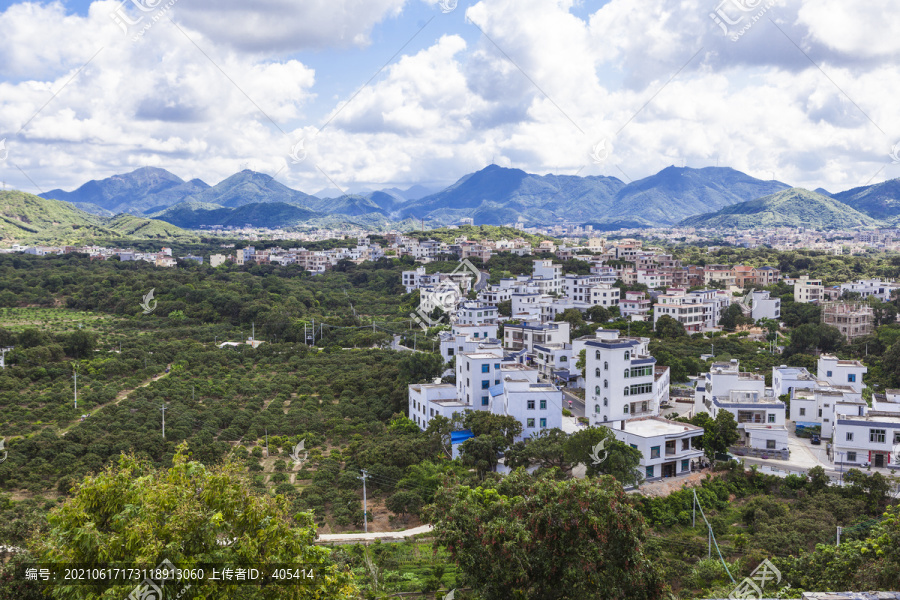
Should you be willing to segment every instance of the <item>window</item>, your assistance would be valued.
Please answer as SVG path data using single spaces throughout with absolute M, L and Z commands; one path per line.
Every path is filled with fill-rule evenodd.
M 495 369 L 499 370 L 501 366 L 499 363 L 496 363 L 494 366 Z
M 540 427 L 542 428 L 546 428 L 547 426 L 547 419 L 545 418 L 541 418 L 539 421 Z
M 654 476 L 654 466 L 651 465 L 646 467 L 646 478 L 653 478 Z
M 605 389 L 608 388 L 608 380 L 604 380 L 604 384 L 603 386 Z
M 818 417 L 822 418 L 822 409 L 818 409 Z
M 595 393 L 599 395 L 599 394 L 603 393 L 601 391 L 601 389 L 599 385 L 597 386 L 595 386 Z
M 495 379 L 494 382 L 495 386 L 496 385 L 500 384 L 500 380 L 499 379 Z
M 466 370 L 469 371 L 470 369 L 470 364 L 468 361 L 466 364 Z
M 527 409 L 530 410 L 534 410 L 535 408 L 535 401 L 533 400 L 528 400 L 527 403 Z
M 476 331 L 474 334 L 474 338 L 476 338 L 476 340 L 479 336 L 479 332 Z
M 625 414 L 629 414 L 630 405 L 626 404 L 625 404 L 623 408 L 623 411 Z
M 540 409 L 542 410 L 546 410 L 547 408 L 547 401 L 545 400 L 540 400 Z
M 856 381 L 856 374 L 848 374 L 847 379 L 847 381 L 851 383 L 855 383 Z
M 629 390 L 625 395 L 634 395 L 639 394 L 652 393 L 653 389 L 653 385 L 650 383 L 645 383 L 643 384 L 636 384 L 629 387 L 631 388 L 625 388 Z
M 454 349 L 452 348 L 448 348 L 447 353 L 448 351 L 448 356 L 454 356 Z
M 800 408 L 799 411 L 799 415 L 801 416 L 805 416 L 806 414 L 806 408 Z
M 648 405 L 647 401 L 643 401 L 642 404 L 642 412 L 646 412 L 648 409 Z
M 482 373 L 489 373 L 490 369 L 490 365 L 486 364 L 485 364 L 483 365 L 482 366 Z
M 601 375 L 601 371 L 598 367 L 598 369 L 595 369 L 595 376 L 599 377 L 603 376 Z
M 602 358 L 600 349 L 599 351 L 598 349 L 596 352 L 595 350 L 595 358 L 598 359 L 598 360 Z M 605 362 L 604 364 L 606 364 Z
M 623 393 L 625 396 L 629 395 L 629 388 L 630 387 L 626 386 L 623 391 Z
M 563 355 L 564 356 L 560 356 L 560 362 L 567 362 L 567 356 Z
M 603 406 L 608 406 L 608 398 L 604 397 L 603 400 Z
M 660 456 L 660 446 L 654 446 L 656 447 L 651 447 L 651 453 L 650 458 L 652 459 L 659 458 Z
M 682 451 L 686 451 L 690 449 L 690 439 L 683 439 L 682 442 Z
M 487 406 L 489 402 L 489 397 L 487 396 L 482 396 L 481 401 L 482 406 Z
M 774 440 L 766 440 L 766 448 L 769 449 L 775 449 L 776 447 L 776 441 Z
M 854 462 L 854 464 L 857 460 L 857 453 L 854 451 L 850 451 L 848 452 L 847 453 L 847 461 L 850 462 Z
M 853 441 L 853 432 L 847 432 L 846 435 L 846 441 Z
M 690 463 L 689 459 L 683 459 L 681 462 L 681 472 L 688 471 L 690 467 Z
M 635 444 L 630 444 L 630 447 L 634 449 L 638 449 L 638 446 Z
M 625 377 L 642 377 L 649 376 L 653 375 L 653 366 L 642 366 L 640 367 L 633 367 L 627 370 L 626 368 Z
M 528 428 L 534 428 L 535 426 L 535 419 L 533 418 L 528 418 L 526 424 Z
M 767 415 L 767 422 L 770 423 L 775 423 L 776 421 L 776 415 L 773 413 L 771 413 Z
M 832 371 L 828 370 L 826 373 L 826 377 L 832 377 Z
M 886 439 L 886 430 L 882 429 L 870 429 L 870 442 L 877 443 L 884 443 Z
M 630 370 L 626 368 L 624 371 L 624 377 L 627 378 L 629 377 Z
M 595 404 L 595 414 L 599 414 L 600 412 L 600 406 L 599 404 Z
M 896 446 L 896 444 L 900 444 L 900 432 L 895 432 L 894 435 L 894 440 L 893 442 Z
M 488 380 L 482 380 L 481 384 L 482 389 L 488 389 L 490 386 L 490 381 Z
M 608 362 L 604 362 L 604 367 L 603 365 L 604 370 L 608 370 Z M 599 356 L 598 357 L 599 359 Z
M 626 360 L 630 360 L 631 355 L 630 351 L 625 351 L 624 355 L 624 359 Z

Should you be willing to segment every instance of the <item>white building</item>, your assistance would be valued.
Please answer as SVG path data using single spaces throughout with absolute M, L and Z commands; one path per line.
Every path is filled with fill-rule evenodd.
M 633 320 L 646 320 L 652 307 L 652 303 L 645 292 L 636 292 L 630 291 L 625 293 L 625 299 L 620 301 L 620 311 L 623 316 L 631 318 Z
M 497 306 L 486 304 L 479 302 L 465 301 L 458 308 L 455 315 L 456 323 L 469 325 L 486 324 L 498 324 L 499 311 Z
M 436 416 L 442 416 L 451 420 L 454 413 L 461 414 L 472 407 L 458 400 L 455 386 L 451 384 L 414 384 L 409 386 L 409 418 L 415 422 L 423 430 L 427 429 L 429 421 Z
M 803 276 L 794 281 L 794 298 L 795 302 L 804 303 L 816 303 L 824 300 L 824 287 L 821 280 L 817 279 L 811 279 L 807 276 Z
M 670 421 L 656 416 L 649 416 L 629 420 L 623 423 L 624 428 L 612 430 L 617 439 L 640 451 L 643 456 L 640 464 L 646 480 L 653 480 L 665 477 L 672 477 L 690 473 L 692 461 L 697 460 L 703 456 L 703 451 L 697 448 L 692 440 L 701 437 L 704 433 L 703 428 L 689 424 Z
M 689 292 L 683 289 L 674 289 L 668 289 L 668 293 L 660 295 L 654 305 L 654 327 L 661 316 L 667 315 L 681 323 L 688 332 L 702 332 L 717 329 L 722 310 L 730 305 L 732 298 L 727 292 L 720 290 L 704 290 Z
M 854 391 L 861 394 L 863 387 L 863 377 L 867 371 L 867 367 L 857 360 L 840 360 L 834 356 L 830 355 L 823 355 L 818 358 L 817 365 L 817 377 L 834 385 L 843 385 L 851 387 Z
M 770 291 L 756 290 L 751 295 L 751 318 L 755 321 L 765 318 L 776 320 L 780 320 L 781 314 L 781 298 L 770 298 Z
M 889 301 L 894 290 L 900 289 L 900 285 L 892 281 L 885 282 L 880 279 L 871 279 L 869 280 L 862 280 L 841 284 L 840 288 L 842 292 L 847 292 L 858 293 L 862 299 L 874 296 L 884 302 Z
M 570 324 L 566 321 L 546 323 L 531 322 L 519 324 L 508 324 L 504 325 L 503 343 L 505 348 L 512 350 L 525 350 L 532 353 L 535 344 L 541 345 L 546 344 L 570 344 Z
M 501 341 L 496 339 L 498 326 L 494 324 L 468 325 L 454 324 L 449 332 L 441 332 L 439 336 L 440 352 L 445 361 L 448 362 L 459 353 L 466 352 L 475 352 L 481 349 L 490 348 L 500 349 Z
M 584 342 L 586 352 L 585 361 L 586 414 L 593 426 L 604 425 L 611 426 L 613 421 L 623 421 L 640 416 L 657 416 L 659 409 L 657 402 L 655 371 L 656 359 L 651 356 L 648 349 L 649 338 L 620 338 L 618 330 L 600 330 L 596 332 L 597 339 Z
M 738 429 L 742 433 L 744 443 L 749 447 L 764 450 L 784 450 L 788 448 L 788 433 L 785 427 L 786 405 L 772 394 L 761 394 L 757 391 L 733 390 L 723 396 L 713 396 L 710 406 L 710 417 L 716 418 L 720 411 L 726 411 L 732 414 L 738 424 Z
M 693 414 L 704 412 L 712 414 L 712 400 L 714 396 L 728 397 L 732 391 L 753 392 L 761 396 L 765 396 L 765 379 L 761 375 L 740 371 L 739 360 L 733 359 L 729 362 L 713 363 L 709 371 L 695 381 L 695 398 Z
M 535 370 L 521 369 L 517 372 L 510 369 L 504 375 L 500 384 L 491 388 L 491 411 L 496 414 L 512 416 L 523 425 L 523 433 L 515 439 L 519 441 L 549 429 L 562 427 L 562 392 L 550 383 L 539 383 L 530 376 L 536 374 Z
M 489 389 L 493 386 L 499 384 L 501 379 L 501 364 L 503 360 L 503 351 L 499 348 L 486 348 L 473 352 L 464 352 L 456 354 L 456 379 L 457 399 L 476 410 L 488 410 L 490 402 Z
M 538 259 L 533 261 L 533 274 L 530 283 L 539 289 L 541 293 L 548 294 L 562 294 L 562 265 L 554 264 L 552 260 L 544 259 Z
M 778 397 L 785 394 L 791 394 L 793 389 L 811 389 L 817 386 L 817 380 L 807 369 L 800 367 L 789 367 L 784 364 L 779 367 L 773 367 L 772 372 L 772 380 L 774 395 Z
M 535 344 L 531 353 L 532 363 L 541 375 L 552 380 L 555 373 L 565 370 L 567 372 L 570 368 L 575 371 L 575 362 L 577 362 L 577 358 L 573 360 L 571 344 L 557 344 Z
M 864 416 L 867 411 L 867 406 L 860 395 L 848 386 L 833 386 L 828 384 L 811 389 L 794 389 L 791 401 L 791 419 L 799 426 L 809 427 L 818 425 L 821 429 L 821 438 L 832 439 L 835 419 L 835 414 Z
M 871 413 L 865 416 L 839 414 L 837 418 L 832 448 L 834 463 L 848 467 L 870 465 L 876 467 L 900 468 L 900 416 L 887 413 Z
M 884 394 L 873 394 L 873 398 L 872 411 L 887 413 L 895 413 L 900 414 L 900 390 L 896 389 L 887 389 Z

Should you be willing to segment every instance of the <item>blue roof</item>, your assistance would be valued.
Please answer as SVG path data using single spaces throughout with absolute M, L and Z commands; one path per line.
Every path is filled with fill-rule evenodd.
M 462 430 L 458 431 L 451 432 L 451 444 L 458 444 L 463 442 L 475 436 L 471 430 Z

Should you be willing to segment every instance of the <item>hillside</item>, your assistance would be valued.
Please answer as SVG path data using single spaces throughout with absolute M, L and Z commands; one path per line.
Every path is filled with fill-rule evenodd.
M 615 211 L 596 220 L 599 224 L 608 223 L 622 226 L 623 216 L 626 223 L 633 222 L 654 225 L 673 225 L 686 218 L 695 215 L 709 213 L 725 207 L 762 197 L 790 187 L 782 182 L 759 180 L 728 167 L 709 167 L 701 169 L 681 168 L 671 166 L 654 175 L 629 184 L 617 193 L 615 200 Z
M 310 210 L 282 202 L 253 203 L 234 208 L 199 202 L 184 202 L 153 215 L 157 219 L 184 228 L 199 228 L 203 226 L 228 226 L 241 227 L 245 226 L 275 228 L 296 226 L 320 215 Z
M 216 185 L 186 199 L 191 201 L 200 202 L 235 208 L 250 204 L 275 203 L 293 204 L 308 209 L 312 203 L 321 202 L 318 198 L 290 188 L 280 183 L 268 175 L 248 170 L 244 170 L 229 177 Z
M 4 246 L 10 246 L 15 243 L 73 244 L 94 239 L 105 239 L 123 237 L 138 239 L 157 239 L 192 238 L 192 234 L 168 223 L 124 214 L 109 218 L 94 215 L 80 210 L 69 203 L 40 197 L 18 191 L 0 192 L 0 242 Z
M 39 195 L 44 198 L 80 204 L 88 211 L 94 206 L 114 214 L 125 212 L 136 214 L 142 214 L 161 205 L 169 206 L 175 204 L 192 195 L 197 194 L 208 188 L 207 184 L 197 179 L 187 182 L 166 170 L 153 167 L 145 167 L 126 174 L 117 175 L 101 180 L 91 180 L 72 192 L 67 192 L 58 189 Z
M 846 204 L 856 210 L 864 213 L 874 218 L 889 221 L 893 223 L 900 221 L 900 179 L 893 179 L 876 185 L 859 187 L 831 195 L 837 200 Z
M 726 228 L 749 229 L 767 227 L 802 227 L 818 229 L 865 227 L 880 225 L 879 221 L 859 212 L 832 198 L 800 188 L 792 188 L 777 193 L 724 208 L 717 212 L 693 217 L 683 220 L 679 225 L 701 228 Z
M 482 225 L 480 226 L 460 226 L 456 228 L 439 228 L 411 234 L 415 237 L 423 239 L 435 239 L 447 243 L 452 243 L 456 238 L 465 237 L 471 241 L 491 240 L 495 241 L 503 239 L 511 240 L 521 238 L 536 247 L 542 241 L 547 240 L 556 241 L 548 236 L 539 236 L 531 234 L 509 227 Z

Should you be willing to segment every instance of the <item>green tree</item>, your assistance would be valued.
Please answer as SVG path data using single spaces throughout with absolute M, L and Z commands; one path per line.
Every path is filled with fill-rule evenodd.
M 565 446 L 569 436 L 560 429 L 555 428 L 547 430 L 542 430 L 528 439 L 514 443 L 505 454 L 505 465 L 511 468 L 538 466 L 544 468 L 558 468 L 563 473 L 567 475 L 571 472 L 572 465 L 566 457 Z
M 567 438 L 565 445 L 565 455 L 570 464 L 585 464 L 587 476 L 611 475 L 624 485 L 639 484 L 643 478 L 638 470 L 642 456 L 641 452 L 616 439 L 611 430 L 605 427 L 589 427 L 578 431 Z
M 532 600 L 648 600 L 662 598 L 667 590 L 653 562 L 644 552 L 644 521 L 626 499 L 620 484 L 610 477 L 560 480 L 551 472 L 536 479 L 520 469 L 497 483 L 495 488 L 449 485 L 440 490 L 430 513 L 436 544 L 447 548 L 458 567 L 458 584 L 474 587 L 485 600 L 506 600 L 510 598 Z
M 78 330 L 68 335 L 65 340 L 64 347 L 66 354 L 74 358 L 83 358 L 90 357 L 94 350 L 96 342 L 96 335 L 86 330 Z
M 417 516 L 423 505 L 423 501 L 421 495 L 415 491 L 407 490 L 400 490 L 388 497 L 385 504 L 390 511 L 402 517 L 409 515 Z
M 611 313 L 607 308 L 600 305 L 595 305 L 586 311 L 586 315 L 589 320 L 595 323 L 606 323 L 611 317 Z
M 245 598 L 351 598 L 356 596 L 348 575 L 329 562 L 330 550 L 314 545 L 316 535 L 311 513 L 298 513 L 291 519 L 284 496 L 253 496 L 234 463 L 212 469 L 188 459 L 187 446 L 183 444 L 177 448 L 171 469 L 159 470 L 133 456 L 121 456 L 117 465 L 84 480 L 71 498 L 49 516 L 50 532 L 33 539 L 29 547 L 40 562 L 81 564 L 87 566 L 116 563 L 154 567 L 166 559 L 182 570 L 202 564 L 238 563 L 315 565 L 321 574 L 309 585 L 294 585 L 263 591 L 216 581 L 197 583 L 191 589 L 195 596 L 208 599 Z M 58 582 L 51 585 L 53 597 L 68 600 L 125 598 L 136 585 L 132 583 L 65 586 Z M 228 546 L 220 543 L 225 539 L 233 541 Z
M 708 458 L 713 459 L 717 453 L 726 453 L 729 447 L 735 443 L 740 437 L 736 422 L 733 415 L 729 411 L 721 410 L 713 420 L 705 411 L 699 413 L 689 420 L 679 419 L 703 428 L 704 434 L 697 443 L 704 451 Z
M 655 332 L 659 337 L 671 339 L 683 337 L 687 335 L 683 324 L 668 315 L 662 315 L 657 321 L 655 328 Z
M 556 317 L 556 321 L 564 321 L 568 322 L 573 330 L 584 324 L 584 318 L 582 312 L 575 308 L 571 308 L 564 311 Z

